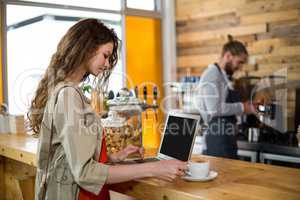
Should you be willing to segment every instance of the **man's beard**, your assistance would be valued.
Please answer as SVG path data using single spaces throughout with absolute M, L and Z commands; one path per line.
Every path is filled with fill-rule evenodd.
M 228 62 L 229 63 L 226 63 L 225 67 L 225 71 L 229 79 L 231 79 L 234 73 L 233 66 L 232 68 L 232 63 Z

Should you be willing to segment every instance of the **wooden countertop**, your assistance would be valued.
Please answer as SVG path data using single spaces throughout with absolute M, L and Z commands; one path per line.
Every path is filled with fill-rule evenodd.
M 15 160 L 34 166 L 36 166 L 36 154 L 38 142 L 38 139 L 24 133 L 21 133 L 17 134 L 0 134 L 0 155 Z
M 112 185 L 112 189 L 140 199 L 158 199 L 163 200 L 172 199 L 176 200 L 199 199 L 208 200 L 212 199 L 217 200 L 265 200 L 269 199 L 276 200 L 300 200 L 300 169 L 297 169 L 260 164 L 255 164 L 242 161 L 218 158 L 206 156 L 195 156 L 192 158 L 202 158 L 210 161 L 211 165 L 211 169 L 217 171 L 219 174 L 215 180 L 207 182 L 188 182 L 181 179 L 180 178 L 173 183 L 168 183 L 157 179 L 151 178 L 138 180 Z M 20 135 L 14 135 L 0 134 L 0 155 L 14 159 L 31 165 L 35 165 L 35 154 L 37 147 L 37 139 L 30 136 Z
M 168 199 L 181 200 L 185 199 L 220 200 L 269 200 L 300 200 L 300 169 L 274 166 L 262 164 L 255 164 L 242 161 L 218 158 L 206 156 L 195 156 L 192 158 L 202 158 L 210 161 L 211 169 L 217 171 L 219 175 L 215 180 L 207 182 L 189 182 L 179 179 L 174 183 L 167 183 L 153 178 L 114 185 L 112 188 L 117 191 L 132 196 L 141 197 L 138 199 L 148 199 L 146 197 L 150 196 L 150 199 Z

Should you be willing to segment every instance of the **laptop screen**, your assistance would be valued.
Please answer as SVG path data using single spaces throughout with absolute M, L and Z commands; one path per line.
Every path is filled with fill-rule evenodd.
M 163 139 L 160 150 L 160 153 L 177 159 L 179 160 L 186 161 L 189 159 L 189 154 L 193 144 L 194 134 L 195 136 L 198 121 L 197 119 L 193 119 L 184 117 L 173 116 L 169 115 L 167 122 Z

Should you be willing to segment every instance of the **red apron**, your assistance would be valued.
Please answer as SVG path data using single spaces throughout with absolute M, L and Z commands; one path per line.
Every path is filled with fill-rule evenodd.
M 80 189 L 79 197 L 78 200 L 110 200 L 109 191 L 108 185 L 105 184 L 102 188 L 99 194 L 97 195 L 94 194 L 89 192 L 82 189 Z M 105 139 L 103 136 L 99 161 L 101 163 L 106 163 L 108 160 L 106 148 L 106 144 Z M 104 134 L 103 135 L 104 137 Z

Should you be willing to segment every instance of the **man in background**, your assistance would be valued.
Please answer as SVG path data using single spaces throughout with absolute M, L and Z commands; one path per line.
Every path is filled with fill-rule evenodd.
M 240 96 L 234 89 L 230 80 L 234 73 L 242 68 L 243 64 L 247 63 L 248 53 L 246 47 L 241 42 L 233 40 L 231 36 L 228 41 L 223 47 L 221 57 L 219 61 L 213 64 L 210 64 L 206 70 L 203 73 L 200 80 L 199 91 L 194 101 L 198 108 L 205 124 L 207 125 L 207 129 L 204 134 L 204 154 L 234 159 L 237 159 L 237 145 L 236 132 L 237 116 L 246 113 L 253 113 L 255 109 L 250 103 L 246 102 L 242 103 Z

